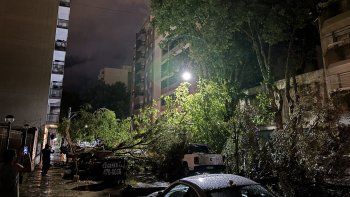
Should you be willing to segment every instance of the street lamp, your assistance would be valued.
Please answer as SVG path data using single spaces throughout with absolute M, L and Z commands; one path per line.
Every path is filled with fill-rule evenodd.
M 10 148 L 9 147 L 10 135 L 11 128 L 11 125 L 14 121 L 15 120 L 13 115 L 7 115 L 5 118 L 5 122 L 8 123 L 8 132 L 6 145 L 6 149 Z
M 186 71 L 182 74 L 182 79 L 187 82 L 191 80 L 192 78 L 192 74 L 190 72 Z

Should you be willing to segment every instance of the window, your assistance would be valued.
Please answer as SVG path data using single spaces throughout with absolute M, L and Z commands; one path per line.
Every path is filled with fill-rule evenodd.
M 62 19 L 58 19 L 57 23 L 57 27 L 61 28 L 68 29 L 69 23 L 69 21 L 67 20 Z
M 180 184 L 174 187 L 163 196 L 168 197 L 198 197 L 194 189 L 186 185 Z
M 59 3 L 60 6 L 69 7 L 70 5 L 70 0 L 60 0 Z

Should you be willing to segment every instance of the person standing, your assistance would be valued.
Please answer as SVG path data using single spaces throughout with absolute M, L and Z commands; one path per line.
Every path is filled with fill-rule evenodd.
M 42 173 L 41 171 L 42 176 L 45 176 L 46 175 L 48 171 L 51 166 L 50 161 L 50 157 L 52 153 L 54 153 L 53 149 L 52 151 L 49 145 L 47 144 L 46 144 L 44 149 L 42 151 Z
M 13 197 L 18 197 L 19 195 L 19 172 L 23 171 L 24 167 L 16 162 L 16 154 L 15 150 L 10 149 L 5 151 L 3 157 L 4 162 L 0 167 L 0 196 Z

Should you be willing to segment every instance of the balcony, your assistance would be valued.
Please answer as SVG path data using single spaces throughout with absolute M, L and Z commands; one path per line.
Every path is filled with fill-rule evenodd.
M 70 0 L 59 0 L 59 6 L 68 7 L 70 7 Z
M 62 96 L 62 89 L 54 88 L 50 88 L 49 97 L 52 98 L 61 98 Z
M 57 61 L 57 60 L 53 62 L 52 67 L 52 73 L 55 74 L 63 74 L 64 72 L 64 62 L 62 61 Z
M 145 65 L 146 63 L 146 62 L 145 58 L 138 58 L 136 62 L 137 63 L 141 65 Z
M 56 40 L 55 45 L 55 50 L 62 51 L 66 51 L 67 45 L 67 41 L 61 40 Z
M 57 27 L 59 28 L 68 29 L 69 27 L 69 21 L 67 20 L 62 19 L 58 19 L 57 23 Z
M 46 123 L 47 121 L 47 123 L 56 124 L 59 122 L 59 114 L 48 114 L 47 117 Z
M 140 33 L 137 33 L 136 39 L 138 40 L 136 41 L 140 41 L 144 42 L 146 39 L 146 34 L 145 36 L 146 33 L 144 29 L 142 29 Z
M 135 57 L 135 59 L 142 58 L 144 58 L 146 53 L 146 51 L 142 50 L 141 51 L 137 51 Z
M 349 90 L 350 88 L 350 59 L 342 61 L 340 61 L 330 65 L 326 72 L 327 76 L 328 87 L 330 92 L 332 92 L 338 90 Z
M 141 46 L 137 46 L 136 51 L 139 52 L 144 52 L 146 48 L 145 49 L 145 45 L 139 45 Z
M 59 114 L 60 112 L 60 106 L 54 106 L 50 104 L 49 107 L 49 114 Z

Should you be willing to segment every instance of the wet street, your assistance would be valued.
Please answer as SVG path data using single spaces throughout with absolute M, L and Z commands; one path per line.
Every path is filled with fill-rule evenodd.
M 37 197 L 42 196 L 62 197 L 85 196 L 89 197 L 100 196 L 119 196 L 118 189 L 114 188 L 102 189 L 104 188 L 93 187 L 94 185 L 98 186 L 98 183 L 91 181 L 85 181 L 73 182 L 69 180 L 62 179 L 63 171 L 61 168 L 51 168 L 46 176 L 42 177 L 40 173 L 42 171 L 38 170 L 31 173 L 24 174 L 23 182 L 20 186 L 20 196 L 30 197 L 33 196 Z

